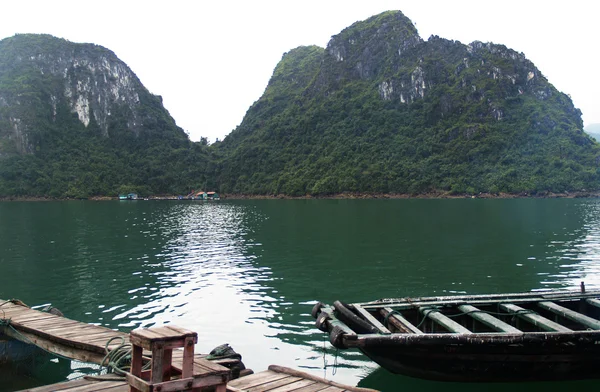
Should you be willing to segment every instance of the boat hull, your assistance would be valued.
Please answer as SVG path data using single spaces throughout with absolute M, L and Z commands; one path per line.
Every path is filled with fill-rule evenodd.
M 318 328 L 328 333 L 331 344 L 340 349 L 356 348 L 390 372 L 429 380 L 463 382 L 512 382 L 596 379 L 600 377 L 600 293 L 549 292 L 545 293 L 461 296 L 437 298 L 431 297 L 412 299 L 388 299 L 347 305 L 338 301 L 331 306 L 318 303 L 312 313 Z
M 600 369 L 597 364 L 600 360 L 600 350 L 596 348 L 591 349 L 578 346 L 572 346 L 567 348 L 547 347 L 534 351 L 522 347 L 499 347 L 476 350 L 462 346 L 422 347 L 371 347 L 359 349 L 368 357 L 393 373 L 437 381 L 472 382 L 512 382 L 568 380 L 600 378 Z

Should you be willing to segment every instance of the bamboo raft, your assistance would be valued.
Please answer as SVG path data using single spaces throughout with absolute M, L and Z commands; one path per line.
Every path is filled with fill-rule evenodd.
M 318 303 L 313 310 L 317 328 L 329 333 L 331 344 L 339 348 L 357 348 L 374 361 L 390 371 L 415 377 L 445 381 L 531 381 L 600 378 L 600 291 L 586 292 L 582 283 L 582 291 L 538 292 L 507 294 L 388 299 L 362 303 L 345 304 L 337 301 L 331 306 Z

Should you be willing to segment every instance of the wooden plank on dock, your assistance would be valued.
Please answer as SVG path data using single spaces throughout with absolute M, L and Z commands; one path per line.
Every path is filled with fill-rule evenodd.
M 546 331 L 565 332 L 572 332 L 572 330 L 561 325 L 535 313 L 516 305 L 512 304 L 502 303 L 504 304 L 499 304 L 499 308 L 507 312 L 531 323 L 536 326 L 537 326 Z
M 276 365 L 269 365 L 268 370 L 279 373 L 314 381 L 318 382 L 318 383 L 332 387 L 340 388 L 342 390 L 354 392 L 379 392 L 373 389 L 350 386 L 338 383 L 333 381 L 327 380 L 317 376 L 308 373 L 285 367 Z
M 82 378 L 77 380 L 63 382 L 50 385 L 42 386 L 26 390 L 32 392 L 45 392 L 62 391 L 70 389 L 84 385 L 89 385 L 97 382 L 88 380 Z
M 258 373 L 257 373 L 244 377 L 233 380 L 228 383 L 228 387 L 230 385 L 238 388 L 245 391 L 253 388 L 255 388 L 251 390 L 256 390 L 256 387 L 275 381 L 287 378 L 289 375 L 268 370 Z
M 4 309 L 0 308 L 0 318 L 5 319 L 9 319 L 26 316 L 38 318 L 44 317 L 55 318 L 59 318 L 60 316 L 45 312 L 38 311 L 22 307 L 12 309 Z
M 76 340 L 80 342 L 85 343 L 89 342 L 92 339 L 86 339 L 86 337 L 90 335 L 102 333 L 106 335 L 119 336 L 121 334 L 114 331 L 110 332 L 104 329 L 94 326 L 88 325 L 86 326 L 79 326 L 71 327 L 67 329 L 53 330 L 49 330 L 47 331 L 55 336 L 63 339 L 72 340 Z
M 229 382 L 227 386 L 227 392 L 345 392 L 379 392 L 373 389 L 345 385 L 296 370 L 275 365 L 271 365 L 266 371 L 237 379 Z M 129 386 L 126 381 L 102 381 L 90 379 L 78 379 L 78 380 L 63 382 L 31 389 L 27 392 L 51 392 L 55 391 L 64 392 L 129 392 Z M 202 384 L 198 378 L 198 383 Z
M 331 391 L 371 392 L 378 392 L 372 389 L 356 387 L 341 384 L 331 381 L 303 372 L 275 365 L 270 365 L 269 370 L 256 374 L 240 378 L 229 382 L 227 386 L 227 391 L 232 392 L 283 392 L 287 391 L 302 392 Z
M 87 350 L 76 349 L 71 346 L 65 345 L 28 332 L 15 330 L 8 327 L 0 327 L 0 333 L 12 338 L 29 344 L 33 344 L 45 350 L 58 355 L 84 362 L 100 364 L 105 356 L 104 352 L 95 352 Z
M 49 328 L 54 326 L 58 327 L 62 325 L 77 324 L 84 324 L 84 323 L 56 315 L 51 314 L 43 312 L 37 313 L 25 312 L 21 312 L 21 314 L 11 318 L 11 320 L 19 323 L 19 324 L 31 326 L 33 328 L 40 324 L 41 324 Z
M 83 385 L 63 390 L 65 392 L 104 392 L 123 391 L 121 392 L 129 391 L 129 387 L 126 381 L 100 381 L 96 382 L 93 382 L 87 385 Z
M 253 392 L 261 390 L 263 391 L 267 391 L 286 386 L 297 382 L 303 379 L 299 377 L 287 376 L 286 377 L 273 381 L 265 383 L 255 387 L 246 388 L 245 390 L 249 392 Z
M 460 305 L 458 309 L 491 328 L 497 331 L 501 332 L 518 334 L 522 334 L 523 332 L 507 323 L 506 323 L 491 315 L 483 312 L 479 309 L 471 305 Z
M 44 386 L 26 390 L 29 392 L 52 392 L 56 391 L 67 392 L 129 392 L 129 387 L 126 381 L 99 381 L 87 379 L 81 379 Z
M 389 307 L 384 308 L 379 311 L 383 316 L 388 318 L 388 323 L 390 323 L 396 327 L 399 330 L 406 333 L 422 334 L 424 333 L 411 323 L 398 312 Z
M 8 303 L 0 308 L 5 312 L 0 312 L 0 316 L 10 320 L 9 326 L 3 328 L 7 336 L 29 343 L 35 344 L 44 349 L 59 355 L 86 362 L 100 363 L 106 354 L 104 346 L 111 337 L 122 337 L 128 342 L 128 334 L 103 327 L 79 322 L 62 317 L 21 306 Z M 119 339 L 115 345 L 121 344 Z
M 549 301 L 544 301 L 537 304 L 542 308 L 548 310 L 556 314 L 581 324 L 589 328 L 596 330 L 600 330 L 600 321 L 591 317 L 582 314 Z
M 371 324 L 377 328 L 381 333 L 386 334 L 391 334 L 391 331 L 387 328 L 380 322 L 370 313 L 359 305 L 357 304 L 353 304 L 352 306 Z
M 423 316 L 428 318 L 434 321 L 445 328 L 449 331 L 453 333 L 466 334 L 471 334 L 472 332 L 458 323 L 448 317 L 444 315 L 438 310 L 434 308 L 420 307 L 419 311 Z

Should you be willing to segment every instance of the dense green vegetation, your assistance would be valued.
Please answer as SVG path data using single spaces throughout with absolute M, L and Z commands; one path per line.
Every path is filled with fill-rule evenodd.
M 98 124 L 90 107 L 90 123 L 86 127 L 71 108 L 72 98 L 65 94 L 65 78 L 62 74 L 48 71 L 58 67 L 56 58 L 71 58 L 68 73 L 75 80 L 102 80 L 103 75 L 97 76 L 87 68 L 72 64 L 92 64 L 103 56 L 113 62 L 118 62 L 113 53 L 96 45 L 75 44 L 49 36 L 19 35 L 0 42 L 0 196 L 39 196 L 61 198 L 81 198 L 135 191 L 142 195 L 187 193 L 199 185 L 216 186 L 206 174 L 211 172 L 208 147 L 199 143 L 192 143 L 163 107 L 160 97 L 150 94 L 131 73 L 132 88 L 138 98 L 133 109 L 125 104 L 117 102 L 108 107 L 110 113 L 105 130 Z M 137 132 L 129 126 L 134 116 L 145 125 L 142 131 Z M 89 92 L 89 100 L 102 98 L 105 91 Z M 103 90 L 111 90 L 118 81 L 110 79 Z M 35 61 L 24 61 L 32 58 L 41 58 Z
M 500 45 L 475 43 L 469 46 L 435 37 L 424 42 L 417 39 L 411 23 L 401 13 L 385 13 L 346 29 L 331 41 L 326 51 L 310 48 L 299 48 L 286 54 L 276 69 L 265 93 L 249 110 L 242 124 L 226 138 L 220 147 L 227 158 L 220 181 L 222 192 L 301 195 L 323 195 L 344 192 L 423 193 L 440 192 L 475 194 L 481 192 L 537 193 L 594 190 L 599 188 L 598 145 L 582 131 L 581 115 L 566 95 L 558 92 L 525 57 Z M 382 92 L 386 85 L 389 97 L 385 98 Z M 305 72 L 298 78 L 297 68 Z
M 95 45 L 74 44 L 48 36 L 22 35 L 0 41 L 0 196 L 90 197 L 134 190 L 141 194 L 183 194 L 200 187 L 227 193 L 286 195 L 327 195 L 345 192 L 422 194 L 427 193 L 476 194 L 480 192 L 536 193 L 599 190 L 600 146 L 583 131 L 581 115 L 568 96 L 556 90 L 526 57 L 503 46 L 476 42 L 468 46 L 434 36 L 423 42 L 412 23 L 401 12 L 386 12 L 347 28 L 332 39 L 326 49 L 313 46 L 295 48 L 283 56 L 262 96 L 248 111 L 241 125 L 220 143 L 191 142 L 162 106 L 161 98 L 150 94 L 131 72 L 125 89 L 122 77 L 125 67 L 112 52 Z M 89 123 L 85 126 L 74 107 L 84 93 L 89 95 Z M 110 91 L 124 87 L 119 100 L 110 100 Z

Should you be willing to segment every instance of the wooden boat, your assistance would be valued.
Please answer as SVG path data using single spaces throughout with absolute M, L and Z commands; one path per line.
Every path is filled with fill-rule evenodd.
M 330 341 L 337 349 L 357 348 L 374 361 L 391 372 L 421 378 L 444 381 L 531 381 L 600 378 L 600 291 L 585 292 L 583 284 L 581 291 L 560 291 L 489 295 L 469 295 L 414 298 L 386 299 L 363 303 L 344 304 L 336 300 L 332 307 L 318 302 L 312 313 L 318 328 L 329 333 Z

